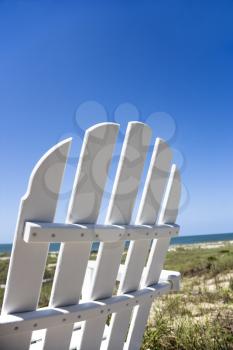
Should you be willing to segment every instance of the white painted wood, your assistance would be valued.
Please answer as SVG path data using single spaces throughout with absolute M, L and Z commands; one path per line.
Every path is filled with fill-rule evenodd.
M 172 156 L 172 152 L 164 141 L 157 139 L 155 143 L 145 184 L 136 220 L 136 224 L 149 224 L 154 225 L 157 221 L 169 173 Z M 151 240 L 145 240 L 141 241 L 131 241 L 128 254 L 127 254 L 125 271 L 121 280 L 118 293 L 125 293 L 138 289 L 143 271 L 151 244 Z M 132 310 L 127 310 L 123 312 L 114 314 L 111 320 L 110 327 L 109 337 L 107 341 L 107 349 L 112 349 L 123 348 L 124 343 L 128 330 Z M 156 237 L 152 237 L 153 240 Z
M 22 199 L 17 223 L 11 258 L 2 310 L 2 315 L 24 311 L 31 311 L 37 308 L 38 301 L 48 250 L 48 243 L 42 243 L 35 245 L 29 245 L 24 242 L 23 238 L 24 222 L 30 220 L 40 221 L 45 221 L 49 222 L 53 221 L 56 208 L 57 200 L 71 140 L 67 139 L 54 147 L 42 157 L 35 167 L 30 178 L 27 192 Z M 15 350 L 24 350 L 29 348 L 31 336 L 31 330 L 25 329 L 25 333 L 17 335 L 17 331 L 14 336 L 6 337 L 4 336 L 0 337 L 0 349 Z
M 180 284 L 181 276 L 180 272 L 168 270 L 162 270 L 160 275 L 159 282 L 164 281 L 169 281 L 171 284 L 171 290 L 174 291 L 179 291 L 180 289 Z
M 171 171 L 161 210 L 159 217 L 158 223 L 166 223 L 171 224 L 175 223 L 177 216 L 181 191 L 180 176 L 178 171 L 175 165 L 173 165 Z M 166 238 L 164 239 L 154 240 L 151 248 L 149 257 L 146 268 L 145 276 L 141 284 L 141 287 L 150 285 L 158 282 L 165 257 L 170 242 L 170 238 Z M 125 349 L 130 350 L 135 350 L 140 348 L 141 341 L 148 317 L 152 301 L 144 305 L 140 305 L 137 310 L 134 310 L 126 345 L 125 344 Z
M 135 350 L 140 349 L 142 340 L 142 338 L 148 318 L 149 313 L 151 308 L 151 304 L 152 304 L 151 300 L 149 300 L 145 303 L 135 308 L 132 314 L 132 317 L 130 325 L 128 332 L 128 336 L 126 342 L 124 346 L 124 350 Z
M 91 128 L 86 131 L 82 149 L 81 156 L 77 171 L 68 211 L 67 223 L 95 223 L 98 217 L 102 197 L 108 172 L 108 167 L 110 162 L 118 131 L 118 125 L 113 123 L 102 123 Z M 51 296 L 50 306 L 55 307 L 63 305 L 69 305 L 78 303 L 80 298 L 84 278 L 91 247 L 91 242 L 76 243 L 63 243 L 60 250 L 54 280 Z M 67 326 L 63 325 L 53 331 L 48 330 L 46 336 L 43 350 L 62 349 L 60 350 L 68 349 L 72 334 L 73 324 Z
M 106 219 L 106 224 L 129 224 L 131 217 L 145 160 L 151 136 L 151 131 L 146 124 L 134 122 L 128 125 L 117 172 L 110 202 L 109 208 Z M 101 243 L 98 255 L 96 268 L 94 276 L 94 280 L 90 295 L 90 299 L 94 300 L 99 299 L 106 298 L 112 295 L 117 275 L 124 246 L 123 242 L 114 242 L 112 243 Z M 100 348 L 101 342 L 106 320 L 106 315 L 96 320 L 86 321 L 82 334 L 81 345 L 81 350 L 95 350 Z
M 179 203 L 181 191 L 181 185 L 179 172 L 176 166 L 173 164 L 171 171 L 167 188 L 164 199 L 162 208 L 159 219 L 158 224 L 174 224 L 176 220 L 178 212 Z M 144 281 L 142 281 L 142 286 L 147 286 L 157 282 L 159 278 L 164 261 L 170 242 L 170 237 L 165 239 L 155 240 L 152 245 L 148 261 L 147 268 Z
M 57 330 L 66 324 L 73 324 L 80 321 L 75 329 L 80 329 L 81 327 L 82 320 L 86 320 L 97 319 L 103 315 L 107 315 L 113 312 L 117 312 L 132 308 L 133 306 L 142 305 L 157 296 L 161 296 L 171 290 L 171 284 L 166 281 L 162 281 L 154 285 L 132 292 L 96 301 L 90 301 L 68 306 L 58 307 L 47 307 L 27 312 L 8 314 L 0 316 L 0 338 L 11 337 L 15 335 L 19 336 L 24 334 L 29 331 L 31 332 L 36 329 L 36 333 L 40 329 L 40 338 L 43 338 L 43 329 Z M 95 338 L 92 336 L 92 343 L 95 344 Z
M 172 237 L 178 235 L 179 229 L 179 225 L 87 225 L 70 224 L 42 223 L 35 223 L 27 222 L 25 226 L 24 237 L 25 242 L 32 243 L 37 243 L 48 242 L 52 243 L 69 242 L 94 242 L 92 241 L 109 242 L 131 240 L 151 240 L 155 238 L 161 238 L 170 236 Z
M 94 126 L 86 132 L 70 201 L 66 223 L 62 224 L 53 223 L 58 195 L 70 143 L 70 139 L 59 144 L 49 151 L 36 166 L 29 181 L 28 192 L 22 200 L 18 221 L 2 313 L 0 317 L 0 349 L 61 350 L 69 349 L 86 350 L 139 349 L 153 299 L 169 291 L 179 289 L 180 273 L 162 270 L 164 259 L 172 236 L 179 234 L 179 226 L 175 224 L 180 196 L 180 180 L 178 170 L 173 166 L 167 183 L 171 157 L 171 150 L 162 140 L 157 139 L 152 156 L 135 225 L 130 224 L 131 216 L 152 131 L 145 124 L 134 122 L 128 125 L 108 210 L 105 225 L 96 224 L 109 166 L 118 130 L 118 124 L 105 123 Z M 36 309 L 50 242 L 62 242 L 52 290 L 49 308 Z M 92 241 L 100 241 L 100 247 L 96 263 L 88 260 Z M 120 264 L 125 239 L 131 241 L 125 264 Z M 117 296 L 111 296 L 117 279 L 120 283 Z M 108 314 L 113 314 L 109 328 L 106 324 Z M 32 331 L 33 337 L 30 346 Z

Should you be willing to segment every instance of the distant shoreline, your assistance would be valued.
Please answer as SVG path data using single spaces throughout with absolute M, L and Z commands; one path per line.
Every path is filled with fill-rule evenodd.
M 191 249 L 196 248 L 207 249 L 211 249 L 216 248 L 223 247 L 227 244 L 233 244 L 233 240 L 225 240 L 223 241 L 203 242 L 199 243 L 183 244 L 179 245 L 179 244 L 174 245 L 170 245 L 168 250 L 171 251 L 178 249 L 176 248 Z
M 223 233 L 221 234 L 217 234 L 199 235 L 185 236 L 181 236 L 173 237 L 170 244 L 170 248 L 171 250 L 173 246 L 185 246 L 198 245 L 202 244 L 210 247 L 217 244 L 223 244 L 227 242 L 232 243 L 233 243 L 233 233 Z M 12 249 L 12 244 L 8 243 L 10 244 L 0 244 L 0 253 L 10 253 Z M 59 251 L 60 244 L 56 243 L 54 243 L 50 245 L 50 252 L 55 252 Z M 99 243 L 95 242 L 94 242 L 92 246 L 92 251 L 97 251 L 98 249 Z M 126 244 L 128 243 L 127 241 Z

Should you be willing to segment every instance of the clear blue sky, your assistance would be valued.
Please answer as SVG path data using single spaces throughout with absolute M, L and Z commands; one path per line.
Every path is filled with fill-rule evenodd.
M 184 0 L 104 1 L 0 1 L 0 110 L 1 124 L 0 147 L 1 176 L 0 187 L 0 215 L 1 221 L 0 242 L 8 242 L 12 240 L 20 198 L 24 194 L 31 169 L 45 151 L 58 141 L 70 135 L 75 137 L 72 154 L 77 156 L 80 143 L 77 124 L 83 128 L 97 122 L 116 119 L 125 125 L 126 120 L 135 119 L 147 120 L 154 130 L 154 136 L 166 137 L 172 127 L 171 120 L 176 120 L 175 135 L 168 140 L 175 151 L 177 161 L 181 164 L 182 179 L 189 195 L 188 203 L 182 211 L 178 221 L 182 226 L 182 234 L 197 234 L 233 231 L 233 136 L 233 0 L 218 1 Z M 75 168 L 71 161 L 64 185 L 69 189 L 68 180 L 72 178 Z M 60 206 L 60 218 L 64 215 L 67 197 Z M 156 121 L 164 120 L 168 126 L 167 130 Z M 85 110 L 87 105 L 95 110 L 95 115 Z M 78 106 L 87 101 L 95 101 L 83 105 L 77 110 Z M 140 111 L 138 118 L 135 107 Z M 105 114 L 101 105 L 107 110 Z

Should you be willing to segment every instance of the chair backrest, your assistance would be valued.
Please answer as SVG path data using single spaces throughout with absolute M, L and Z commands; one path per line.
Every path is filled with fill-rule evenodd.
M 180 178 L 176 166 L 171 164 L 172 154 L 167 144 L 159 138 L 155 142 L 135 222 L 130 223 L 151 139 L 151 130 L 146 124 L 131 121 L 128 125 L 121 152 L 104 224 L 100 225 L 97 221 L 108 175 L 108 170 L 117 138 L 119 125 L 114 123 L 104 123 L 96 125 L 86 131 L 69 204 L 66 223 L 62 224 L 53 223 L 61 184 L 70 146 L 71 139 L 67 139 L 54 147 L 38 162 L 31 175 L 26 195 L 22 198 L 16 230 L 0 320 L 0 349 L 26 350 L 30 348 L 32 332 L 44 329 L 41 340 L 37 345 L 36 349 L 56 350 L 73 348 L 89 350 L 95 349 L 139 349 L 153 298 L 171 290 L 171 284 L 165 280 L 161 281 L 160 276 L 164 261 L 171 237 L 178 234 L 179 228 L 175 223 L 177 215 L 180 196 Z M 61 242 L 51 294 L 49 307 L 39 309 L 38 304 L 50 242 Z M 89 262 L 92 242 L 100 242 L 96 262 Z M 129 241 L 125 263 L 120 265 L 126 241 Z M 116 294 L 116 280 L 120 280 Z M 74 323 L 79 331 L 74 332 Z M 109 326 L 105 325 L 108 319 Z

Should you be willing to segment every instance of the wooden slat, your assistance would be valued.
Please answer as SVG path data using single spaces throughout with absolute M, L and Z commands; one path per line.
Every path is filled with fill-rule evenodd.
M 151 130 L 144 123 L 131 122 L 128 126 L 117 171 L 106 220 L 106 224 L 129 224 L 131 217 L 146 156 L 151 135 Z M 94 279 L 90 294 L 90 299 L 94 300 L 108 297 L 112 295 L 124 246 L 123 242 L 115 242 L 113 243 L 101 243 L 98 255 Z M 106 315 L 98 319 L 85 322 L 84 328 L 81 341 L 81 349 L 86 350 L 99 349 L 101 342 L 106 320 Z
M 54 217 L 56 208 L 58 195 L 62 179 L 71 140 L 67 139 L 54 147 L 42 157 L 35 167 L 30 178 L 27 193 L 22 199 L 17 224 L 6 287 L 2 310 L 2 314 L 14 313 L 24 311 L 31 311 L 36 309 L 38 302 L 46 261 L 48 250 L 48 243 L 41 243 L 37 245 L 29 245 L 24 242 L 23 238 L 24 222 L 30 220 L 52 222 Z M 9 337 L 0 337 L 0 349 L 16 350 L 25 350 L 29 348 L 31 336 L 31 331 L 26 331 L 25 333 Z
M 178 211 L 180 197 L 181 187 L 179 171 L 177 169 L 173 164 L 164 198 L 161 212 L 159 218 L 158 223 L 166 223 L 171 224 L 175 223 Z M 144 279 L 142 282 L 141 286 L 148 286 L 158 282 L 162 267 L 164 263 L 165 256 L 170 242 L 170 238 L 154 240 L 150 253 L 147 265 Z M 140 348 L 141 341 L 148 317 L 152 301 L 140 306 L 134 311 L 128 335 L 126 344 L 124 349 L 131 350 L 136 350 Z
M 136 220 L 136 224 L 149 224 L 153 225 L 157 222 L 162 200 L 164 193 L 169 173 L 172 156 L 171 151 L 164 141 L 157 139 L 155 145 L 152 155 L 150 164 L 140 204 L 138 214 Z M 125 272 L 121 280 L 118 293 L 126 293 L 130 291 L 138 290 L 142 274 L 150 248 L 151 240 L 144 240 L 142 241 L 138 241 L 130 242 L 129 251 L 127 255 Z M 132 310 L 128 309 L 121 312 L 114 314 L 111 320 L 109 336 L 107 340 L 107 349 L 122 349 L 128 330 Z
M 77 224 L 35 223 L 27 222 L 25 226 L 24 236 L 24 240 L 29 243 L 40 243 L 45 242 L 49 243 L 72 242 L 94 242 L 92 241 L 101 242 L 109 242 L 131 240 L 151 240 L 155 238 L 162 238 L 168 236 L 172 237 L 178 235 L 179 229 L 179 225 L 101 225 Z
M 18 313 L 9 315 L 4 315 L 0 317 L 0 339 L 6 335 L 10 337 L 15 335 L 19 335 L 29 331 L 45 329 L 45 328 L 50 329 L 59 330 L 59 326 L 67 324 L 72 324 L 79 320 L 77 328 L 80 329 L 80 324 L 82 320 L 89 320 L 94 318 L 98 319 L 99 315 L 107 315 L 113 312 L 122 311 L 131 308 L 136 305 L 141 305 L 153 298 L 164 294 L 171 290 L 171 284 L 166 281 L 161 281 L 161 283 L 147 287 L 137 291 L 121 295 L 122 296 L 115 296 L 97 301 L 90 301 L 73 305 L 65 306 L 57 308 L 47 307 L 35 310 L 36 311 Z M 95 342 L 94 337 L 91 341 Z M 40 337 L 43 335 L 40 331 Z
M 158 224 L 174 224 L 177 218 L 181 189 L 180 175 L 177 167 L 173 164 L 171 171 L 167 188 L 164 199 L 162 208 L 158 222 Z M 164 261 L 170 242 L 169 236 L 168 238 L 155 240 L 152 245 L 145 274 L 145 278 L 141 285 L 146 286 L 157 282 L 160 276 L 161 270 L 163 266 Z
M 118 131 L 118 125 L 113 123 L 101 123 L 87 130 L 85 136 L 81 153 L 81 156 L 77 171 L 68 211 L 67 223 L 95 223 L 98 217 L 102 197 L 108 172 L 108 167 L 110 162 Z M 63 305 L 75 304 L 79 302 L 80 297 L 91 246 L 91 242 L 76 243 L 66 243 L 62 244 L 59 254 L 50 301 L 50 306 L 57 307 Z M 59 349 L 63 350 L 68 349 L 71 338 L 73 328 L 73 324 L 67 325 L 63 325 L 53 330 L 48 330 L 46 336 L 44 344 L 44 349 L 48 350 Z

